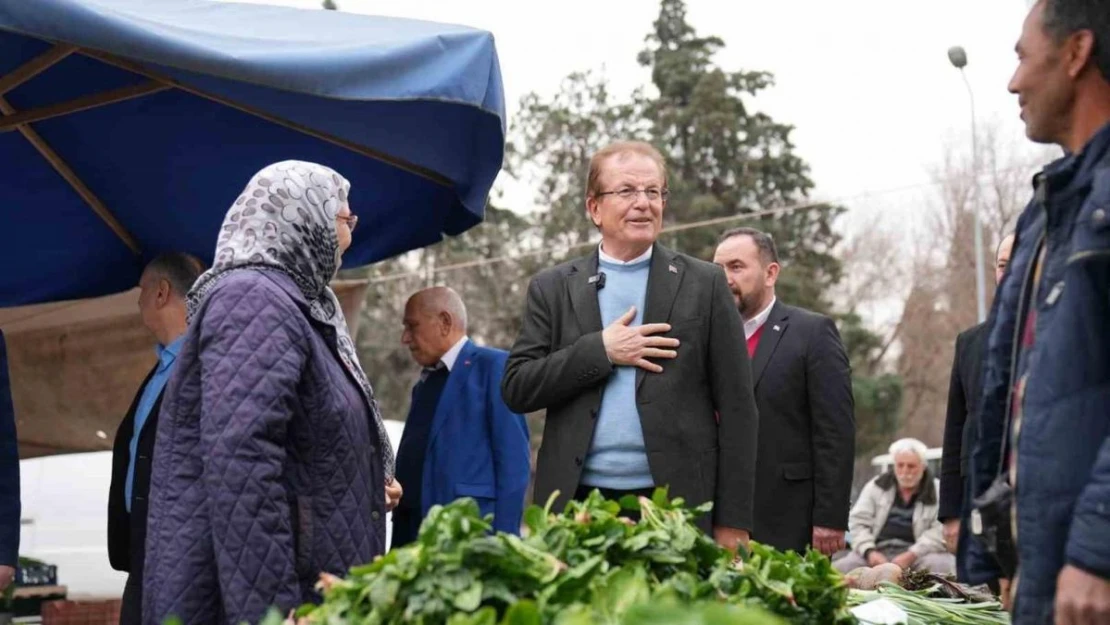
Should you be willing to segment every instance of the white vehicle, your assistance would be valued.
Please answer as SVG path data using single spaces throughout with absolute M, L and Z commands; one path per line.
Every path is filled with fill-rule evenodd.
M 36 458 L 20 461 L 22 517 L 20 555 L 38 559 L 57 566 L 58 584 L 67 586 L 70 596 L 97 597 L 120 597 L 127 575 L 110 568 L 107 552 L 107 505 L 112 467 L 112 452 L 93 452 Z
M 66 586 L 70 597 L 99 598 L 121 597 L 127 575 L 110 568 L 107 551 L 107 505 L 112 465 L 112 453 L 107 451 L 42 457 L 20 461 L 22 515 L 20 554 L 57 566 L 58 584 Z M 386 429 L 394 449 L 398 447 L 404 426 L 402 421 L 385 420 Z M 388 546 L 391 536 L 391 520 L 387 514 L 386 527 Z

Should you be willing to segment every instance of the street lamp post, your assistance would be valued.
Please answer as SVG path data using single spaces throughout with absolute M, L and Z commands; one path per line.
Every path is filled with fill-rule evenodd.
M 985 290 L 985 280 L 983 262 L 983 244 L 982 227 L 978 200 L 979 174 L 979 154 L 977 146 L 977 136 L 975 108 L 973 91 L 964 70 L 967 64 L 967 54 L 961 46 L 956 46 L 948 49 L 948 57 L 952 65 L 959 69 L 968 92 L 971 114 L 971 131 L 973 180 L 972 191 L 973 195 L 972 208 L 974 219 L 974 239 L 977 307 L 978 320 L 981 324 L 986 319 Z

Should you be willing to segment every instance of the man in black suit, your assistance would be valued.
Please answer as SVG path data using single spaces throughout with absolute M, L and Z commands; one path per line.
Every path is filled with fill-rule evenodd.
M 724 268 L 729 286 L 744 323 L 746 350 L 738 341 L 732 348 L 747 352 L 752 359 L 753 383 L 760 419 L 756 482 L 754 539 L 781 549 L 802 552 L 810 545 L 829 556 L 843 548 L 848 519 L 853 468 L 855 430 L 850 366 L 835 324 L 829 317 L 781 303 L 775 296 L 775 286 L 781 266 L 772 236 L 752 228 L 736 228 L 722 234 L 713 261 Z
M 692 505 L 713 501 L 713 512 L 699 524 L 727 549 L 747 542 L 753 521 L 754 476 L 758 422 L 746 353 L 733 347 L 743 339 L 743 328 L 722 271 L 710 264 L 672 251 L 657 243 L 667 196 L 665 164 L 657 149 L 642 142 L 621 142 L 601 150 L 592 158 L 586 192 L 586 210 L 603 237 L 599 248 L 588 255 L 541 272 L 531 280 L 521 333 L 510 353 L 502 383 L 504 402 L 515 412 L 548 411 L 535 482 L 535 501 L 542 502 L 558 490 L 557 507 L 596 488 L 608 497 L 650 493 L 654 486 L 669 486 L 670 497 L 681 496 Z
M 158 413 L 165 385 L 169 378 L 186 328 L 186 294 L 205 269 L 201 260 L 187 254 L 170 253 L 161 255 L 148 264 L 139 281 L 139 308 L 142 322 L 158 341 L 158 361 L 145 380 L 117 431 L 113 449 L 113 466 L 108 505 L 108 548 L 111 567 L 128 573 L 121 607 L 120 624 L 141 624 L 142 581 L 147 519 L 147 502 Z
M 938 517 L 944 525 L 944 535 L 949 551 L 957 555 L 957 574 L 960 579 L 966 579 L 962 546 L 967 539 L 966 532 L 961 529 L 961 519 L 965 506 L 969 475 L 969 460 L 975 446 L 979 404 L 982 391 L 982 369 L 989 329 L 986 321 L 962 332 L 957 337 L 950 382 L 942 455 L 940 502 Z M 1010 258 L 1014 239 L 1012 234 L 1001 239 L 996 253 L 995 274 L 997 283 L 1001 281 Z

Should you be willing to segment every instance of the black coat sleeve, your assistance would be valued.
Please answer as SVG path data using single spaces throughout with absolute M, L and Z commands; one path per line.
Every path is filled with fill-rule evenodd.
M 131 542 L 130 517 L 125 501 L 125 485 L 130 456 L 129 444 L 133 431 L 133 414 L 130 419 L 125 418 L 117 430 L 113 448 L 112 467 L 112 474 L 107 505 L 107 542 L 109 561 L 112 568 L 119 571 L 130 572 L 131 566 L 130 546 Z M 143 386 L 139 388 L 139 395 L 141 395 Z
M 714 267 L 710 323 L 708 374 L 710 378 L 714 406 L 719 415 L 717 476 L 713 515 L 715 526 L 751 530 L 753 526 L 756 456 L 758 436 L 758 414 L 753 389 L 751 368 L 746 349 L 743 324 L 722 270 Z
M 851 369 L 848 358 L 834 321 L 822 316 L 820 324 L 809 343 L 806 365 L 807 392 L 811 409 L 811 424 L 814 483 L 813 525 L 835 529 L 847 529 L 855 451 L 854 399 L 852 394 Z
M 940 483 L 940 500 L 938 517 L 942 521 L 960 517 L 964 490 L 961 472 L 961 458 L 965 424 L 967 420 L 967 407 L 966 394 L 960 373 L 960 362 L 966 350 L 966 334 L 960 334 L 957 338 L 955 348 L 950 380 L 943 444 Z
M 0 333 L 0 565 L 17 567 L 20 541 L 20 521 L 21 513 L 19 459 L 16 426 L 10 384 L 6 346 L 2 333 Z
M 600 331 L 583 335 L 572 344 L 561 349 L 553 349 L 553 315 L 545 295 L 543 280 L 538 275 L 529 286 L 520 335 L 510 351 L 501 385 L 503 400 L 512 412 L 522 413 L 533 412 L 563 403 L 607 379 L 613 368 L 607 357 Z

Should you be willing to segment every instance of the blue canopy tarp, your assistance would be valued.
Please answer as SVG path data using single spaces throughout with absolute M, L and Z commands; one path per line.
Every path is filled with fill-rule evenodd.
M 192 0 L 0 0 L 0 271 L 0 307 L 102 295 L 134 287 L 144 262 L 160 252 L 181 249 L 211 261 L 217 231 L 228 207 L 254 173 L 271 162 L 289 159 L 309 160 L 331 166 L 352 181 L 351 208 L 361 218 L 344 266 L 365 265 L 460 233 L 481 222 L 486 198 L 502 163 L 505 129 L 504 101 L 498 61 L 491 33 L 460 26 L 343 13 Z

